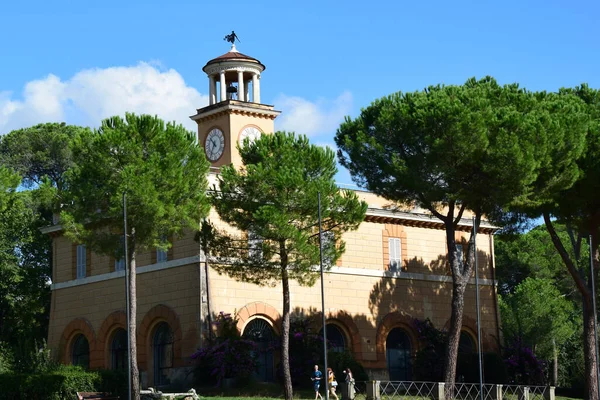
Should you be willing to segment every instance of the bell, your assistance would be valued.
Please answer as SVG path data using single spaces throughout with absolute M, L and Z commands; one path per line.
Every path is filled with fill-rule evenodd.
M 227 93 L 233 94 L 231 93 L 237 93 L 237 87 L 231 85 L 227 87 Z

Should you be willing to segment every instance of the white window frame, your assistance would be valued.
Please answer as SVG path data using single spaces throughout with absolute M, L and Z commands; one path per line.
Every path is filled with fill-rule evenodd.
M 394 272 L 400 272 L 402 268 L 402 257 L 401 240 L 400 238 L 390 237 L 388 240 L 388 255 L 389 259 L 388 266 L 389 271 Z
M 322 240 L 323 258 L 323 262 L 324 266 L 328 267 L 332 266 L 332 260 L 331 258 L 327 256 L 326 251 L 331 245 L 335 246 L 335 236 L 333 231 L 326 231 L 322 232 Z
M 121 259 L 115 260 L 115 271 L 120 271 L 125 270 L 125 261 L 122 257 Z
M 156 262 L 159 263 L 167 262 L 168 260 L 168 251 L 160 250 L 162 249 L 157 249 L 156 252 Z
M 248 254 L 249 258 L 256 258 L 254 257 L 262 258 L 262 244 L 264 239 L 253 230 L 249 228 L 248 233 Z
M 459 262 L 460 260 L 460 265 L 463 265 L 465 260 L 464 255 L 464 249 L 462 244 L 458 243 L 457 242 L 456 247 L 458 258 Z
M 168 251 L 163 250 L 159 249 L 156 249 L 156 263 L 162 263 L 168 261 Z M 166 236 L 163 236 L 161 239 L 164 241 L 168 240 L 167 239 Z
M 86 268 L 87 259 L 86 244 L 79 244 L 76 248 L 76 279 L 80 279 L 85 278 L 87 273 Z
M 121 254 L 121 258 L 118 259 L 117 260 L 115 256 L 115 271 L 121 271 L 125 270 L 125 261 Z M 120 239 L 121 241 L 122 246 L 124 247 L 124 236 L 122 235 Z

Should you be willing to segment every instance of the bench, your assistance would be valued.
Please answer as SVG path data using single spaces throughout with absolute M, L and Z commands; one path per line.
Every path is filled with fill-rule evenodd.
M 110 393 L 102 392 L 77 392 L 77 400 L 119 400 L 119 396 L 114 395 Z

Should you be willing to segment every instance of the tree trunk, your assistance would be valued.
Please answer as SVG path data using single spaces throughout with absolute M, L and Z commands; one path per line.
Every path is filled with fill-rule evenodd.
M 456 369 L 459 343 L 462 325 L 464 306 L 464 293 L 467 286 L 465 282 L 456 282 L 456 278 L 453 287 L 451 310 L 451 317 L 445 356 L 444 381 L 446 385 L 447 398 L 453 398 L 453 388 L 456 377 Z
M 553 375 L 552 380 L 553 386 L 557 387 L 558 385 L 558 348 L 557 350 L 555 339 L 552 339 L 553 351 Z
M 591 272 L 583 275 L 590 277 L 587 281 L 580 273 L 578 269 L 566 250 L 555 229 L 549 213 L 545 212 L 543 215 L 544 221 L 553 243 L 574 281 L 582 297 L 583 303 L 583 319 L 584 329 L 583 336 L 584 345 L 585 387 L 585 399 L 598 399 L 598 385 L 596 367 L 595 341 L 594 330 L 594 318 L 592 302 L 593 298 L 591 291 L 591 282 L 588 286 L 588 284 L 592 278 Z M 597 283 L 598 259 L 598 250 L 594 250 L 594 259 L 593 278 Z M 591 231 L 594 236 L 593 241 L 597 244 L 597 230 L 592 227 Z
M 282 248 L 281 255 L 282 277 L 283 303 L 282 328 L 281 347 L 281 363 L 283 368 L 284 382 L 284 392 L 286 400 L 293 400 L 293 392 L 290 368 L 289 351 L 290 319 L 290 299 L 289 278 L 287 268 L 287 254 L 284 249 L 285 245 L 284 243 L 279 246 Z
M 139 374 L 137 362 L 136 326 L 137 305 L 136 288 L 136 256 L 135 239 L 132 232 L 131 243 L 129 273 L 129 313 L 130 317 L 129 326 L 129 337 L 131 346 L 129 350 L 129 355 L 131 362 L 131 395 L 134 400 L 140 400 Z
M 595 346 L 594 327 L 594 319 L 591 296 L 584 296 L 583 302 L 584 330 L 583 328 L 584 351 L 585 377 L 586 384 L 585 397 L 587 399 L 598 399 L 598 390 L 597 379 Z

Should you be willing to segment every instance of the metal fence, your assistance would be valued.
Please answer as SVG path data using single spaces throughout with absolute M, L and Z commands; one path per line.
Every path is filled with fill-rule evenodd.
M 494 384 L 483 384 L 481 393 L 479 384 L 457 383 L 449 387 L 443 383 L 433 382 L 391 381 L 363 381 L 354 383 L 352 387 L 344 388 L 344 400 L 463 400 L 554 400 L 554 388 L 545 386 L 498 385 Z

